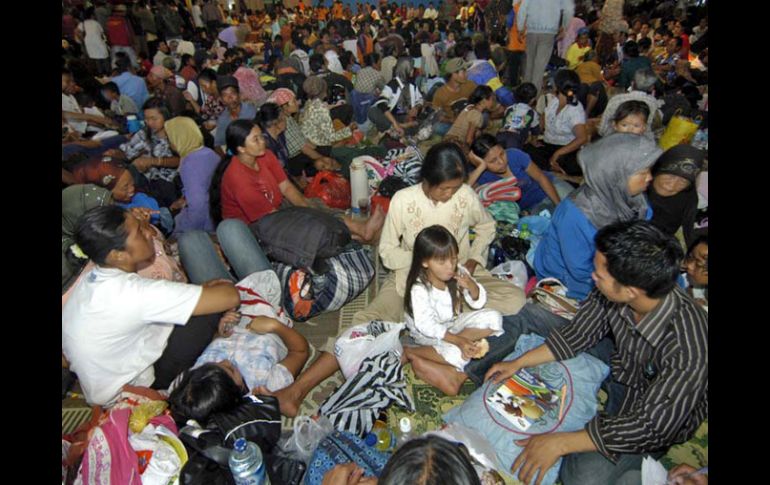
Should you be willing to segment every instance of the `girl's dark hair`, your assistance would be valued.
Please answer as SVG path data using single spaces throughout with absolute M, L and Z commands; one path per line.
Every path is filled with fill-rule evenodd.
M 437 436 L 429 436 L 411 440 L 406 443 L 389 459 L 378 480 L 378 485 L 399 485 L 403 484 L 418 485 L 480 485 L 481 483 L 476 472 L 467 455 L 459 445 Z
M 449 142 L 442 142 L 430 148 L 423 163 L 420 174 L 421 180 L 427 182 L 429 186 L 434 187 L 439 185 L 444 182 L 460 178 L 464 179 L 466 175 L 464 168 L 467 162 L 466 158 L 462 151 L 455 143 Z
M 432 259 L 444 260 L 457 257 L 459 250 L 457 242 L 453 235 L 444 227 L 440 225 L 433 225 L 421 230 L 414 241 L 412 263 L 407 277 L 405 291 L 405 309 L 408 315 L 413 316 L 413 311 L 411 297 L 411 289 L 415 283 L 421 283 L 427 287 L 431 285 L 427 271 L 422 264 Z M 461 300 L 456 281 L 453 279 L 446 282 L 452 299 L 452 305 L 455 316 L 460 313 Z M 412 482 L 399 482 L 403 484 Z
M 564 95 L 567 99 L 567 103 L 570 105 L 577 105 L 579 102 L 577 95 L 577 91 L 581 83 L 578 75 L 575 71 L 567 69 L 562 69 L 555 73 L 554 83 L 558 93 Z
M 489 98 L 494 95 L 494 91 L 490 87 L 486 85 L 478 85 L 472 93 L 469 98 L 469 104 L 474 105 Z
M 634 58 L 639 57 L 640 53 L 639 46 L 636 41 L 627 41 L 623 46 L 623 53 L 629 57 Z
M 470 148 L 473 153 L 479 157 L 483 159 L 489 152 L 494 146 L 499 145 L 495 137 L 489 134 L 485 133 L 475 139 L 472 144 Z
M 613 117 L 613 122 L 619 122 L 630 115 L 642 115 L 646 123 L 649 117 L 650 111 L 649 106 L 644 102 L 636 100 L 630 100 L 619 105 Z
M 239 404 L 244 394 L 243 390 L 237 385 L 224 369 L 213 363 L 207 363 L 197 368 L 184 372 L 181 379 L 168 398 L 169 408 L 176 422 L 183 422 L 193 419 L 204 425 L 212 413 L 230 410 Z
M 254 120 L 260 127 L 263 131 L 277 122 L 281 116 L 282 110 L 276 103 L 265 103 L 260 107 Z
M 638 46 L 640 50 L 640 51 L 647 52 L 653 43 L 649 37 L 644 37 L 638 41 Z
M 373 52 L 364 56 L 364 61 L 365 67 L 372 67 L 380 60 L 380 56 L 377 52 Z
M 188 63 L 193 57 L 192 55 L 186 53 L 181 56 L 181 67 L 183 67 L 187 65 Z
M 225 136 L 226 140 L 227 152 L 221 160 L 214 173 L 209 190 L 209 212 L 215 226 L 222 221 L 221 202 L 221 186 L 223 177 L 233 158 L 237 153 L 237 148 L 245 145 L 246 139 L 255 125 L 251 120 L 246 120 L 240 119 L 232 122 L 228 125 Z
M 74 234 L 74 240 L 84 253 L 97 265 L 105 264 L 107 257 L 112 250 L 123 251 L 128 235 L 124 226 L 126 209 L 115 205 L 110 205 L 93 208 L 84 213 L 78 221 Z
M 537 89 L 533 83 L 528 82 L 524 82 L 517 87 L 514 92 L 515 98 L 518 103 L 523 103 L 528 104 L 533 99 L 537 96 Z

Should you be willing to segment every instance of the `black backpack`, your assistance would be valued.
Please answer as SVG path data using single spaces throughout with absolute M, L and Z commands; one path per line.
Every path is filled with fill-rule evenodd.
M 269 396 L 246 396 L 241 404 L 233 410 L 212 415 L 205 428 L 189 425 L 182 427 L 179 436 L 188 451 L 189 459 L 181 470 L 180 479 L 181 485 L 235 485 L 228 463 L 229 456 L 236 439 L 243 438 L 258 445 L 263 454 L 267 473 L 272 483 L 295 485 L 300 483 L 306 468 L 304 463 L 282 456 L 276 446 L 281 434 L 281 421 L 277 399 Z
M 303 207 L 290 207 L 272 213 L 251 224 L 250 228 L 259 241 L 262 248 L 271 259 L 299 268 L 304 269 L 316 274 L 324 272 L 323 267 L 318 266 L 324 259 L 339 255 L 351 241 L 351 234 L 344 222 L 332 214 L 318 209 Z

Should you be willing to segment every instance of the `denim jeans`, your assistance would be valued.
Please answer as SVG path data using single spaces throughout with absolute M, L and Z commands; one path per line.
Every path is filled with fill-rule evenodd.
M 228 219 L 219 224 L 217 231 L 217 236 L 223 251 L 239 280 L 255 272 L 273 268 L 272 267 L 246 224 L 236 219 Z M 200 284 L 213 279 L 221 278 L 234 280 L 233 276 L 229 273 L 216 251 L 209 235 L 202 231 L 190 231 L 179 236 L 179 244 L 180 258 L 191 283 Z
M 519 336 L 531 333 L 547 338 L 552 330 L 560 328 L 569 323 L 569 321 L 550 312 L 537 304 L 527 303 L 517 314 L 503 316 L 503 328 L 505 332 L 502 336 L 487 338 L 490 348 L 488 353 L 483 358 L 471 361 L 464 369 L 469 378 L 478 386 L 482 385 L 486 373 L 492 365 L 503 360 L 509 354 L 514 351 Z M 608 364 L 615 347 L 611 338 L 606 337 L 586 352 L 591 355 Z
M 614 464 L 598 452 L 574 453 L 564 457 L 560 473 L 560 478 L 563 485 L 641 485 L 641 466 L 644 456 L 648 455 L 656 459 L 660 458 L 665 453 L 627 454 L 620 455 L 618 463 Z

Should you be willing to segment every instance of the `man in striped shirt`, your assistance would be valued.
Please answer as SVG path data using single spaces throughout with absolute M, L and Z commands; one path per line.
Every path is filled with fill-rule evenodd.
M 561 456 L 565 456 L 561 471 L 563 485 L 604 485 L 639 477 L 643 454 L 661 457 L 669 446 L 689 440 L 708 414 L 708 329 L 707 314 L 675 284 L 684 254 L 676 240 L 660 231 L 646 220 L 609 225 L 597 233 L 594 278 L 596 287 L 582 304 L 574 320 L 570 322 L 528 305 L 506 323 L 506 336 L 511 329 L 513 341 L 527 328 L 547 336 L 546 343 L 512 361 L 494 364 L 485 375 L 499 383 L 518 370 L 557 360 L 566 360 L 592 348 L 610 334 L 614 334 L 615 348 L 610 358 L 609 397 L 605 411 L 598 413 L 582 431 L 539 435 L 516 443 L 525 447 L 512 468 L 523 482 L 528 483 L 539 473 L 539 479 Z

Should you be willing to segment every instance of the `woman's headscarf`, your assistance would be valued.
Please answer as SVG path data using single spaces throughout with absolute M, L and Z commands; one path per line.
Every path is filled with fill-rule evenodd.
M 82 265 L 74 264 L 67 254 L 75 243 L 74 234 L 78 220 L 84 213 L 93 208 L 112 204 L 112 197 L 110 191 L 92 184 L 72 185 L 62 191 L 62 284 L 63 290 L 77 274 Z M 81 263 L 86 264 L 87 259 L 83 259 Z
M 340 62 L 338 54 L 335 51 L 329 50 L 325 52 L 324 57 L 326 58 L 328 65 L 328 70 L 335 73 L 339 74 L 343 74 L 344 69 Z
M 172 147 L 180 156 L 183 159 L 193 152 L 203 147 L 203 136 L 195 121 L 187 117 L 177 117 L 167 121 L 164 124 L 167 137 Z
M 251 101 L 258 104 L 264 101 L 267 97 L 267 93 L 261 85 L 258 74 L 254 70 L 243 66 L 240 66 L 233 75 L 238 81 L 241 99 L 244 101 Z
M 683 178 L 689 181 L 692 187 L 694 187 L 698 175 L 703 168 L 705 153 L 704 151 L 691 145 L 680 144 L 672 147 L 665 151 L 656 162 L 653 168 L 653 174 L 669 173 Z
M 653 165 L 662 152 L 655 142 L 638 135 L 622 133 L 615 133 L 583 148 L 576 157 L 583 171 L 585 183 L 570 196 L 575 204 L 586 216 L 596 228 L 600 229 L 614 222 L 644 219 L 648 206 L 644 193 L 632 197 L 628 192 L 627 185 L 630 176 Z
M 98 157 L 83 162 L 74 167 L 72 171 L 73 176 L 78 184 L 95 184 L 106 189 L 111 191 L 115 186 L 118 180 L 126 170 L 126 166 L 121 162 L 115 161 L 109 157 Z

